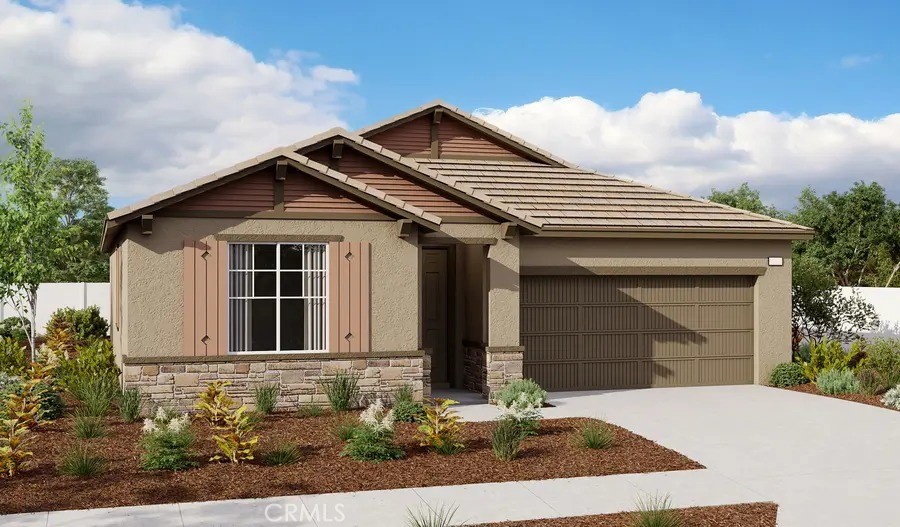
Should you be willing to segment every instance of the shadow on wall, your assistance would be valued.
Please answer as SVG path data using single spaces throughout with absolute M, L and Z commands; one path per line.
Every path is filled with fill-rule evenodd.
M 701 357 L 734 352 L 752 351 L 752 303 L 742 303 L 748 293 L 741 277 L 645 276 L 522 276 L 522 340 L 526 350 L 524 376 L 537 379 L 547 390 L 629 388 L 701 384 Z M 748 315 L 751 321 L 747 331 L 714 331 L 718 329 L 745 325 Z M 723 301 L 720 305 L 703 305 L 703 301 Z M 703 287 L 698 287 L 699 280 L 703 280 Z

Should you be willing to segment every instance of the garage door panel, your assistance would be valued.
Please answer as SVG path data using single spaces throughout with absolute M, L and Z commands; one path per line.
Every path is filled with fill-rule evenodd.
M 522 278 L 521 332 L 525 351 L 525 374 L 551 390 L 750 383 L 753 376 L 753 277 L 714 276 L 543 276 L 527 275 Z
M 579 302 L 579 292 L 582 284 L 581 277 L 575 276 L 562 276 L 552 281 L 523 281 L 521 285 L 520 297 L 520 301 L 523 305 L 536 304 L 551 304 L 572 305 Z
M 752 379 L 753 371 L 753 357 L 738 358 L 704 359 L 700 360 L 700 379 L 698 384 L 703 385 L 740 384 L 749 382 L 746 379 Z
M 579 301 L 586 304 L 609 304 L 614 303 L 637 304 L 641 302 L 640 298 L 641 286 L 636 277 L 611 277 L 607 280 L 597 280 L 595 276 L 580 276 L 579 281 Z
M 695 302 L 697 299 L 697 291 L 695 285 L 696 277 L 644 277 L 641 281 L 641 291 L 638 298 L 644 303 L 650 304 L 657 303 L 674 303 Z
M 586 386 L 580 377 L 582 368 L 582 364 L 578 362 L 571 362 L 567 363 L 533 363 L 525 364 L 523 371 L 524 378 L 542 379 L 542 381 L 538 381 L 545 390 L 552 391 L 556 391 L 578 389 L 586 389 L 579 386 Z
M 702 278 L 702 286 L 699 290 L 699 296 L 698 300 L 701 302 L 736 302 L 753 303 L 753 287 L 754 277 L 712 276 L 706 276 Z
M 577 331 L 579 327 L 579 308 L 575 306 L 536 306 L 534 307 L 523 307 L 521 311 L 521 322 L 523 329 L 522 334 L 566 332 Z
M 583 337 L 578 334 L 558 334 L 556 335 L 545 335 L 523 336 L 523 343 L 533 361 L 576 360 L 582 358 L 582 347 L 579 342 Z
M 738 329 L 751 330 L 753 327 L 753 306 L 745 304 L 713 304 L 711 305 L 702 305 L 698 306 L 699 319 L 697 326 L 701 329 L 715 330 L 716 329 Z
M 753 344 L 753 335 L 752 331 L 739 331 L 705 332 L 701 333 L 704 340 L 698 351 L 698 356 L 703 357 L 744 357 L 748 355 L 752 356 Z
M 696 325 L 697 312 L 695 306 L 683 305 L 659 305 L 655 306 L 641 305 L 612 305 L 610 306 L 582 306 L 582 318 L 578 327 L 585 331 L 643 331 L 676 330 L 692 327 Z

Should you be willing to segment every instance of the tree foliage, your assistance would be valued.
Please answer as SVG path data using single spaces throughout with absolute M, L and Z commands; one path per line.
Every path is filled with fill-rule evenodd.
M 51 165 L 49 177 L 54 196 L 62 202 L 61 218 L 67 249 L 56 266 L 54 281 L 63 282 L 106 282 L 109 276 L 109 260 L 100 250 L 100 246 L 105 216 L 111 209 L 108 203 L 109 194 L 105 187 L 105 178 L 101 177 L 95 162 L 84 159 L 55 159 Z
M 816 232 L 814 239 L 796 242 L 795 249 L 796 255 L 811 258 L 823 264 L 840 286 L 885 286 L 900 285 L 898 275 L 900 263 L 900 207 L 888 198 L 883 187 L 877 183 L 856 182 L 847 192 L 833 192 L 820 196 L 808 188 L 801 193 L 796 213 L 789 218 L 794 222 L 814 228 Z
M 22 317 L 30 317 L 29 343 L 33 355 L 35 348 L 35 315 L 37 303 L 37 290 L 40 283 L 52 280 L 65 247 L 62 224 L 60 220 L 64 204 L 51 191 L 52 155 L 46 147 L 44 133 L 34 125 L 31 105 L 27 105 L 20 110 L 18 119 L 1 125 L 0 130 L 11 151 L 0 163 L 0 184 L 2 188 L 3 205 L 0 211 L 0 284 L 2 297 L 11 299 Z
M 727 190 L 712 189 L 710 195 L 705 197 L 705 199 L 732 207 L 777 218 L 783 218 L 784 214 L 775 207 L 764 203 L 761 198 L 759 190 L 751 188 L 748 183 L 744 182 L 739 187 Z

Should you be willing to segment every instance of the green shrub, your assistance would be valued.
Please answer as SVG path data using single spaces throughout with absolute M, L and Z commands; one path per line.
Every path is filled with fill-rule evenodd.
M 346 411 L 356 407 L 358 403 L 358 379 L 355 375 L 339 372 L 334 378 L 321 383 L 330 405 L 334 411 Z
M 75 436 L 80 439 L 91 439 L 105 436 L 106 430 L 103 418 L 85 413 L 79 410 L 75 415 L 74 425 L 73 425 Z
M 118 408 L 120 416 L 125 423 L 132 423 L 137 421 L 140 417 L 142 405 L 142 396 L 140 388 L 127 388 L 121 391 L 118 396 Z
M 491 445 L 492 451 L 497 458 L 503 461 L 509 461 L 515 458 L 521 450 L 522 443 L 527 436 L 516 420 L 509 417 L 505 417 L 497 420 L 491 434 Z
M 61 474 L 82 478 L 87 478 L 96 476 L 100 474 L 105 470 L 106 464 L 105 458 L 99 455 L 92 454 L 88 448 L 82 445 L 78 445 L 64 455 L 58 467 L 58 469 Z
M 900 385 L 897 385 L 886 392 L 880 401 L 887 407 L 895 409 L 900 410 Z
M 10 338 L 17 342 L 23 342 L 28 340 L 30 331 L 30 322 L 28 319 L 15 316 L 3 319 L 0 323 L 0 337 L 5 338 Z
M 859 393 L 869 396 L 873 396 L 884 392 L 888 386 L 881 374 L 876 369 L 866 366 L 861 366 L 855 372 L 855 376 L 859 384 Z
M 361 425 L 357 419 L 349 419 L 345 418 L 337 421 L 332 425 L 331 430 L 334 436 L 343 441 L 348 441 L 362 425 Z
M 633 513 L 632 524 L 635 527 L 684 527 L 684 520 L 679 512 L 671 508 L 671 499 L 667 496 L 651 496 L 644 498 L 639 498 L 637 502 L 637 511 Z
M 421 402 L 413 401 L 401 400 L 396 402 L 393 407 L 395 419 L 399 422 L 418 422 L 424 415 L 424 406 Z
M 878 372 L 884 384 L 883 389 L 886 389 L 900 383 L 900 339 L 894 338 L 886 338 L 872 340 L 866 347 L 867 358 L 861 364 L 865 367 L 871 368 Z
M 195 437 L 190 428 L 190 416 L 186 414 L 179 414 L 173 410 L 159 408 L 153 417 L 145 420 L 141 442 L 141 446 L 144 451 L 141 457 L 141 467 L 145 470 L 165 470 L 174 471 L 183 470 L 197 466 L 197 462 L 192 459 L 191 449 L 195 442 Z
M 21 341 L 8 337 L 3 337 L 0 341 L 0 373 L 5 373 L 18 376 L 23 374 L 27 370 L 28 364 L 28 354 L 25 347 L 20 344 Z
M 310 404 L 300 406 L 297 410 L 298 417 L 302 418 L 311 417 L 319 417 L 323 415 L 325 411 L 322 407 L 317 405 Z
M 253 392 L 255 403 L 256 411 L 265 414 L 271 414 L 275 409 L 280 393 L 280 386 L 277 384 L 264 384 L 255 387 Z
M 367 426 L 360 426 L 347 441 L 345 447 L 340 455 L 359 461 L 378 462 L 402 458 L 405 454 L 403 450 L 393 442 L 393 433 L 376 430 Z
M 38 395 L 40 400 L 40 408 L 37 417 L 38 421 L 51 421 L 60 418 L 64 413 L 66 405 L 58 389 L 51 383 L 40 382 L 33 388 Z
M 860 385 L 853 372 L 848 369 L 828 369 L 820 372 L 817 379 L 816 384 L 820 391 L 826 394 L 833 395 L 859 393 L 860 389 Z
M 110 385 L 118 385 L 119 376 L 121 372 L 115 362 L 115 356 L 110 340 L 103 339 L 94 341 L 89 344 L 79 348 L 75 357 L 59 357 L 59 364 L 54 372 L 63 388 L 71 391 L 74 385 L 84 382 L 89 379 L 101 378 Z
M 99 377 L 77 377 L 70 383 L 69 388 L 70 393 L 81 403 L 83 412 L 94 417 L 102 417 L 106 415 L 119 393 L 118 381 L 110 379 L 109 377 L 97 376 Z
M 426 505 L 414 511 L 407 509 L 407 527 L 449 527 L 454 524 L 453 521 L 458 509 L 458 506 L 447 506 L 441 505 L 434 507 Z
M 520 398 L 520 394 L 525 394 L 530 401 L 539 401 L 540 405 L 545 404 L 547 393 L 536 382 L 531 379 L 518 379 L 510 382 L 497 393 L 495 399 L 497 403 L 503 403 L 507 406 L 512 405 L 514 401 Z
M 97 339 L 104 339 L 108 336 L 109 328 L 108 322 L 102 317 L 98 306 L 91 306 L 84 309 L 64 308 L 59 309 L 53 313 L 46 327 L 47 334 L 51 334 L 60 328 L 70 332 L 76 347 L 84 346 Z
M 809 361 L 797 360 L 802 369 L 804 376 L 812 382 L 815 382 L 821 372 L 828 370 L 854 369 L 865 356 L 862 346 L 861 341 L 854 342 L 849 352 L 845 352 L 840 341 L 828 339 L 824 339 L 820 342 L 814 342 L 810 344 L 810 356 Z
M 810 356 L 810 347 L 809 343 L 805 342 L 798 346 L 798 349 L 792 353 L 792 360 L 796 362 L 809 362 L 811 357 Z
M 271 466 L 281 466 L 294 464 L 300 461 L 302 454 L 298 445 L 294 443 L 284 443 L 279 445 L 271 451 L 264 454 L 263 459 L 264 464 Z
M 776 387 L 788 387 L 808 383 L 809 379 L 805 376 L 802 368 L 799 363 L 791 362 L 778 364 L 773 370 L 770 375 L 769 384 Z
M 589 421 L 579 428 L 576 438 L 576 444 L 584 448 L 593 449 L 604 449 L 612 446 L 615 442 L 615 433 L 607 423 L 602 421 Z

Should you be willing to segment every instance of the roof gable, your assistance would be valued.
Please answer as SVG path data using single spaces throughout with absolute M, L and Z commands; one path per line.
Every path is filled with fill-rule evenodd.
M 497 158 L 520 159 L 555 166 L 572 166 L 571 164 L 497 127 L 458 108 L 439 101 L 435 101 L 395 116 L 371 126 L 356 130 L 356 134 L 384 146 L 405 156 L 417 158 L 466 158 L 470 159 Z
M 174 188 L 127 207 L 114 210 L 107 215 L 100 248 L 108 252 L 122 226 L 146 214 L 169 208 L 183 213 L 200 210 L 228 213 L 245 213 L 264 212 L 299 211 L 318 206 L 331 214 L 342 206 L 358 210 L 357 204 L 362 203 L 397 217 L 410 220 L 432 230 L 438 230 L 441 221 L 439 217 L 338 172 L 288 149 L 278 149 L 179 187 Z M 280 204 L 275 187 L 277 180 L 285 180 Z M 241 193 L 251 191 L 250 200 Z M 266 206 L 270 195 L 272 196 L 271 207 Z

